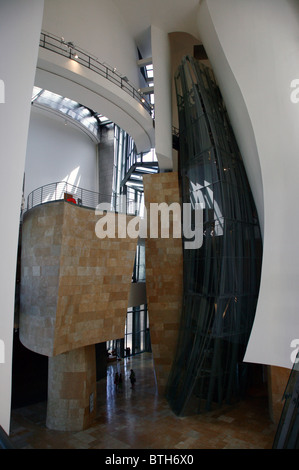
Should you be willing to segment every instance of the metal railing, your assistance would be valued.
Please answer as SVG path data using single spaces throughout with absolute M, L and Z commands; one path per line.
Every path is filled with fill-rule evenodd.
M 95 57 L 76 46 L 71 42 L 67 42 L 62 38 L 58 38 L 47 32 L 41 31 L 39 46 L 43 48 L 74 60 L 83 66 L 98 74 L 118 86 L 140 103 L 147 112 L 152 116 L 153 110 L 152 105 L 146 101 L 145 96 L 131 84 L 126 76 L 121 75 L 117 70 L 101 62 Z
M 140 209 L 135 200 L 130 199 L 122 195 L 116 194 L 109 195 L 103 194 L 78 187 L 66 182 L 55 182 L 40 187 L 32 191 L 27 198 L 27 205 L 24 211 L 25 212 L 38 205 L 62 200 L 87 208 L 96 209 L 99 204 L 105 204 L 105 210 L 109 210 L 116 212 L 125 213 L 131 215 L 137 215 Z

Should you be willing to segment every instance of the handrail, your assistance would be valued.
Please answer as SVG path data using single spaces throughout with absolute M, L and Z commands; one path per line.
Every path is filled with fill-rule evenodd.
M 48 32 L 42 31 L 40 37 L 40 42 L 38 46 L 74 60 L 80 64 L 93 71 L 120 87 L 142 105 L 145 110 L 151 115 L 153 111 L 151 104 L 147 102 L 143 94 L 130 83 L 127 77 L 122 75 L 115 69 L 107 65 L 102 63 L 96 58 L 76 46 L 71 42 L 67 42 L 62 38 L 58 38 Z
M 85 208 L 96 209 L 98 205 L 103 203 L 107 204 L 112 212 L 118 212 L 133 215 L 138 215 L 140 207 L 137 207 L 135 200 L 130 199 L 118 194 L 108 195 L 89 190 L 76 186 L 64 181 L 61 182 L 55 182 L 40 187 L 32 191 L 27 198 L 27 206 L 23 213 L 38 205 L 58 201 L 64 200 Z

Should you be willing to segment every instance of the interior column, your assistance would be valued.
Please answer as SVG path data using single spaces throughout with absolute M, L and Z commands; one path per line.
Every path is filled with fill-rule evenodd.
M 46 426 L 51 429 L 61 431 L 80 431 L 89 427 L 94 419 L 96 414 L 96 363 L 95 346 L 91 345 L 74 350 L 49 358 L 48 392 L 47 415 Z

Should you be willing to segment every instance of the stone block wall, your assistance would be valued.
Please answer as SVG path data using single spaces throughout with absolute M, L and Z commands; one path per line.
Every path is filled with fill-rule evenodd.
M 61 251 L 58 297 L 53 355 L 87 345 L 123 337 L 126 315 L 128 304 L 137 243 L 137 239 L 124 238 L 100 239 L 95 235 L 95 226 L 99 216 L 95 215 L 94 211 L 76 207 L 71 204 L 65 204 L 63 235 Z
M 85 346 L 123 337 L 136 249 L 137 239 L 124 238 L 100 239 L 96 236 L 95 227 L 100 217 L 92 210 L 61 201 L 35 207 L 26 214 L 23 223 L 21 274 L 20 340 L 28 349 L 50 357 Z
M 137 239 L 131 239 L 123 234 L 121 238 L 97 238 L 96 225 L 101 216 L 97 215 L 94 210 L 84 208 L 68 202 L 60 201 L 37 206 L 26 213 L 23 220 L 22 237 L 20 320 L 20 341 L 30 350 L 49 357 L 47 425 L 51 429 L 67 431 L 76 431 L 84 429 L 90 425 L 96 414 L 96 363 L 95 344 L 123 337 L 128 304 L 137 243 Z M 121 216 L 127 224 L 131 217 Z M 118 234 L 118 218 L 116 217 L 115 226 Z
M 64 208 L 64 203 L 52 203 L 38 206 L 24 215 L 22 231 L 21 285 L 20 296 L 20 340 L 29 350 L 51 357 L 53 351 L 55 332 L 57 303 L 59 286 L 59 273 L 63 226 Z
M 148 220 L 148 235 L 145 242 L 146 250 L 146 286 L 152 349 L 159 392 L 164 393 L 175 352 L 180 322 L 183 288 L 183 251 L 181 238 L 173 238 L 172 223 L 170 222 L 169 238 L 161 238 L 160 233 L 159 238 L 150 238 L 149 234 L 150 222 L 150 204 L 166 202 L 167 204 L 180 203 L 178 176 L 177 172 L 143 176 L 145 198 Z

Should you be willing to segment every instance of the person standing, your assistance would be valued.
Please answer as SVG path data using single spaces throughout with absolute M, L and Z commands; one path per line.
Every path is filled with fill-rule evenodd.
M 119 376 L 119 390 L 122 391 L 122 386 L 123 382 L 122 377 L 122 373 L 120 373 Z
M 119 376 L 118 372 L 116 372 L 114 380 L 114 384 L 115 384 L 116 391 L 118 391 L 119 385 Z
M 134 372 L 133 369 L 131 369 L 130 374 L 130 376 L 131 388 L 134 389 L 136 380 L 136 377 Z

